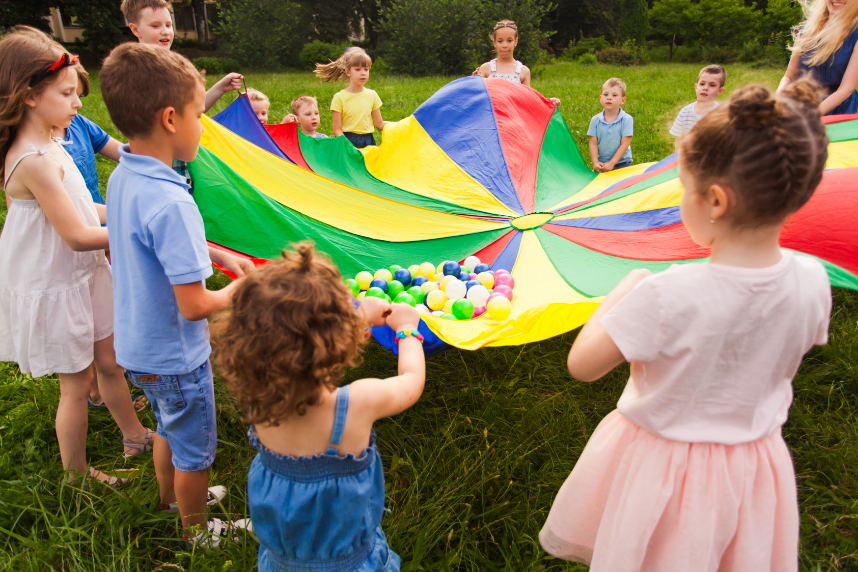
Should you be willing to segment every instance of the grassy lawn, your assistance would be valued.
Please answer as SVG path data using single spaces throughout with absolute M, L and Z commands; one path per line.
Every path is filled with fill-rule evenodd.
M 403 570 L 587 570 L 546 556 L 536 539 L 552 501 L 599 421 L 614 408 L 629 372 L 622 366 L 595 385 L 573 382 L 564 366 L 574 332 L 544 342 L 470 352 L 451 349 L 428 361 L 426 391 L 418 404 L 406 413 L 377 424 L 379 446 L 384 462 L 389 515 L 383 523 L 392 548 L 403 557 Z M 91 463 L 98 469 L 138 468 L 134 485 L 117 492 L 99 486 L 88 492 L 59 484 L 61 470 L 53 423 L 59 392 L 56 377 L 36 379 L 21 375 L 14 364 L 0 364 L 0 570 L 250 570 L 255 567 L 257 546 L 253 540 L 213 552 L 178 553 L 178 518 L 157 512 L 157 490 L 151 457 L 122 463 L 121 436 L 106 411 L 91 413 L 88 449 Z M 795 382 L 795 402 L 784 431 L 795 461 L 801 507 L 801 570 L 858 570 L 858 431 L 855 359 L 858 354 L 858 294 L 837 290 L 829 344 L 808 354 Z M 562 112 L 586 158 L 586 125 L 599 108 L 597 95 L 604 80 L 615 75 L 628 83 L 626 110 L 635 117 L 636 131 L 632 144 L 635 162 L 658 160 L 672 152 L 673 142 L 667 131 L 678 110 L 693 99 L 693 86 L 699 66 L 655 64 L 636 69 L 556 63 L 535 78 L 534 88 L 563 100 Z M 210 482 L 230 488 L 223 507 L 210 512 L 213 517 L 246 517 L 246 473 L 255 452 L 248 446 L 238 410 L 220 383 L 216 383 L 219 444 Z M 301 94 L 317 95 L 323 111 L 340 85 L 322 84 L 310 73 L 247 73 L 247 85 L 264 91 L 272 100 L 272 121 L 288 113 L 290 100 Z M 383 100 L 386 120 L 402 119 L 452 77 L 413 78 L 375 75 L 369 82 Z M 348 380 L 395 375 L 394 356 L 372 343 L 366 348 L 363 366 L 348 373 Z M 728 91 L 753 81 L 775 86 L 783 70 L 729 66 Z M 95 76 L 92 93 L 81 112 L 119 138 L 101 101 Z M 102 191 L 114 164 L 99 157 Z M 330 114 L 323 112 L 322 131 L 330 134 Z M 229 94 L 210 112 L 215 114 L 235 97 Z M 155 427 L 151 411 L 146 411 L 144 424 Z M 210 287 L 217 287 L 225 279 L 216 276 Z

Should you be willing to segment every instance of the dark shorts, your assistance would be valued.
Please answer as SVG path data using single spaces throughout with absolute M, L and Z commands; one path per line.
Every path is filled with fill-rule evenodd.
M 360 134 L 349 132 L 343 132 L 344 136 L 357 148 L 360 149 L 369 146 L 375 146 L 376 144 L 372 133 L 364 134 Z

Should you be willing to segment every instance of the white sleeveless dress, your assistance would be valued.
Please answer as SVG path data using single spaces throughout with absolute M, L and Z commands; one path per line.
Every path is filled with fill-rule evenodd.
M 111 269 L 103 250 L 75 252 L 61 238 L 48 220 L 37 200 L 19 200 L 12 198 L 0 239 L 0 361 L 16 361 L 22 373 L 38 377 L 53 373 L 77 373 L 88 367 L 93 361 L 93 344 L 113 334 L 113 297 Z M 21 156 L 6 176 L 6 183 L 23 157 L 38 154 L 46 154 L 63 168 L 63 185 L 86 226 L 99 227 L 100 221 L 90 193 L 82 176 L 69 155 L 60 147 L 69 159 L 70 166 L 62 165 L 49 151 L 50 145 L 41 151 L 31 144 L 32 151 Z
M 517 83 L 521 83 L 520 75 L 523 65 L 521 62 L 516 60 L 516 68 L 514 74 L 497 74 L 497 60 L 493 59 L 489 62 L 490 66 L 490 73 L 488 77 L 502 79 Z

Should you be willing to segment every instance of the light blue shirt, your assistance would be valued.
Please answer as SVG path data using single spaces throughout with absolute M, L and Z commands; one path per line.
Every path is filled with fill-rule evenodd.
M 620 107 L 619 115 L 613 123 L 605 122 L 604 111 L 594 116 L 591 120 L 588 130 L 587 135 L 597 137 L 598 143 L 598 156 L 599 162 L 605 163 L 610 161 L 620 146 L 622 138 L 628 136 L 633 136 L 633 118 Z M 617 163 L 621 163 L 632 160 L 631 144 Z
M 185 374 L 205 363 L 211 353 L 207 320 L 188 321 L 180 313 L 172 286 L 202 281 L 213 274 L 206 241 L 203 220 L 196 204 L 188 192 L 189 186 L 183 177 L 155 158 L 131 153 L 127 144 L 120 147 L 121 161 L 110 177 L 108 187 L 107 219 L 114 285 L 114 344 L 117 362 L 131 371 L 161 374 Z

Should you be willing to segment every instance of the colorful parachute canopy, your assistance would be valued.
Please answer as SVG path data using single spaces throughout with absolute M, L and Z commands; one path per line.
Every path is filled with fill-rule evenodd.
M 657 272 L 673 264 L 705 261 L 709 252 L 693 243 L 680 221 L 679 204 L 682 191 L 674 157 L 597 176 L 587 168 L 560 113 L 536 91 L 510 82 L 473 77 L 457 80 L 442 88 L 407 118 L 385 128 L 382 145 L 358 151 L 344 138 L 314 139 L 299 133 L 294 124 L 262 127 L 243 96 L 213 120 L 203 117 L 205 130 L 198 158 L 190 164 L 195 196 L 211 241 L 256 258 L 272 259 L 289 243 L 310 238 L 337 262 L 344 276 L 397 264 L 405 266 L 426 261 L 462 260 L 473 253 L 496 268 L 511 270 L 516 282 L 512 314 L 502 322 L 487 317 L 461 322 L 426 316 L 424 324 L 444 341 L 461 348 L 520 344 L 552 337 L 582 325 L 604 297 L 629 270 L 643 267 Z M 785 226 L 782 246 L 823 260 L 834 285 L 858 289 L 858 157 L 858 116 L 827 118 L 830 143 L 828 169 L 812 200 Z

